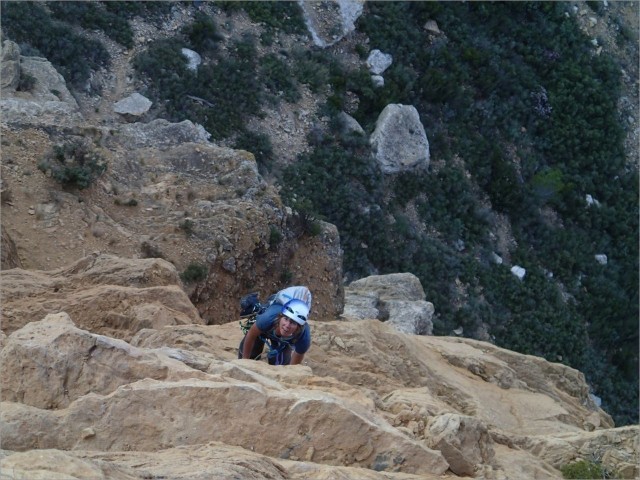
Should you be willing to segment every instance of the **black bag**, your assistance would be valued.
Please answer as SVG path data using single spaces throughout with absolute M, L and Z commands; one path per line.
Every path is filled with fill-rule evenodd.
M 240 314 L 241 317 L 246 317 L 254 314 L 259 312 L 261 308 L 257 291 L 241 297 L 240 304 L 241 309 Z

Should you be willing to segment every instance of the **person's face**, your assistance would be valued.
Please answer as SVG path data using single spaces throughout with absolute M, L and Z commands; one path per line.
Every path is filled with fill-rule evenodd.
M 286 337 L 291 336 L 295 334 L 299 326 L 298 324 L 289 318 L 284 315 L 280 315 L 279 324 L 280 335 Z

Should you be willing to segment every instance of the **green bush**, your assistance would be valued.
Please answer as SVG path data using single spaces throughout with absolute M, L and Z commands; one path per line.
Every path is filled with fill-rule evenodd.
M 110 62 L 109 54 L 100 42 L 77 35 L 67 23 L 53 20 L 40 2 L 26 2 L 4 1 L 1 5 L 1 19 L 3 34 L 20 44 L 28 44 L 31 48 L 36 49 L 49 60 L 64 77 L 70 83 L 77 87 L 83 87 L 90 75 L 91 71 L 108 66 Z
M 606 478 L 604 470 L 600 464 L 595 463 L 583 460 L 578 461 L 561 467 L 563 478 L 568 479 L 601 479 Z
M 260 59 L 260 73 L 262 81 L 268 91 L 275 95 L 282 95 L 286 101 L 292 103 L 298 101 L 301 97 L 296 84 L 293 80 L 293 74 L 285 61 L 275 54 L 268 54 Z
M 180 277 L 184 283 L 189 284 L 205 280 L 208 274 L 208 270 L 207 266 L 200 263 L 195 262 L 191 262 L 181 274 Z
M 25 72 L 21 72 L 19 82 L 17 88 L 18 91 L 28 92 L 33 90 L 37 82 L 36 78 L 30 74 Z
M 97 2 L 79 1 L 70 2 L 68 1 L 56 1 L 46 3 L 56 19 L 74 24 L 79 25 L 86 29 L 98 29 L 104 31 L 106 35 L 127 48 L 133 47 L 133 32 L 127 20 L 108 10 L 101 4 Z
M 190 236 L 194 234 L 195 230 L 195 223 L 190 219 L 186 219 L 181 222 L 178 225 L 181 230 L 184 231 L 187 236 Z
M 234 148 L 241 149 L 251 152 L 255 158 L 260 172 L 264 174 L 271 171 L 273 163 L 273 150 L 270 138 L 269 136 L 263 133 L 254 132 L 243 130 L 238 136 L 234 143 Z
M 88 187 L 107 169 L 107 165 L 105 161 L 98 152 L 93 149 L 88 143 L 78 140 L 54 146 L 53 151 L 44 159 L 39 163 L 38 168 L 44 172 L 51 172 L 51 176 L 65 187 L 83 189 Z
M 182 33 L 186 35 L 192 48 L 200 53 L 211 51 L 215 51 L 219 42 L 223 40 L 223 36 L 218 33 L 216 24 L 209 16 L 201 12 L 197 12 L 192 23 L 183 28 Z
M 280 229 L 273 225 L 271 225 L 270 228 L 269 242 L 270 246 L 272 249 L 278 245 L 283 239 L 284 238 L 282 233 Z
M 259 2 L 253 1 L 222 1 L 217 3 L 228 11 L 243 9 L 254 23 L 262 23 L 271 29 L 279 29 L 289 34 L 306 34 L 307 31 L 304 22 L 303 16 L 299 6 L 296 1 Z

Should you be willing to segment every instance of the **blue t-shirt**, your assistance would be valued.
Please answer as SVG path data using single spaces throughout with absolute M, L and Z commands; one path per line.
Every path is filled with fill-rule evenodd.
M 303 327 L 301 332 L 291 337 L 280 337 L 275 334 L 275 330 L 277 326 L 279 316 L 282 312 L 283 305 L 273 304 L 267 308 L 264 312 L 256 317 L 256 326 L 262 332 L 261 336 L 267 338 L 271 344 L 273 348 L 277 348 L 282 344 L 291 345 L 297 354 L 305 354 L 310 347 L 311 339 L 310 327 L 307 322 Z

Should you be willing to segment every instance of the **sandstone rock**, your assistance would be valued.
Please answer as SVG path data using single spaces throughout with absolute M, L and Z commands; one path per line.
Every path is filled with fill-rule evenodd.
M 429 164 L 430 157 L 428 140 L 417 110 L 412 106 L 389 104 L 380 114 L 376 123 L 376 127 L 371 136 L 370 141 L 374 157 L 384 173 L 391 174 L 418 168 L 426 168 Z
M 162 259 L 128 260 L 102 254 L 94 254 L 80 260 L 70 267 L 47 272 L 39 272 L 16 269 L 0 272 L 2 281 L 1 286 L 4 310 L 2 328 L 5 333 L 11 333 L 30 322 L 40 320 L 49 313 L 67 312 L 78 325 L 92 332 L 127 339 L 140 329 L 171 324 L 202 323 L 202 320 L 182 289 L 175 267 Z
M 76 106 L 70 104 L 65 102 L 55 101 L 39 101 L 16 98 L 3 98 L 0 102 L 0 113 L 5 124 L 12 125 L 26 125 L 42 127 L 54 126 L 58 127 L 79 125 L 83 121 L 82 117 Z
M 397 330 L 404 333 L 430 335 L 433 330 L 432 318 L 434 313 L 434 305 L 424 300 L 425 294 L 419 280 L 415 275 L 406 273 L 365 277 L 353 282 L 345 289 L 345 307 L 341 317 L 349 319 L 377 319 L 386 321 Z
M 441 451 L 449 464 L 449 469 L 458 475 L 466 475 L 470 476 L 474 474 L 477 466 L 484 464 L 491 464 L 494 458 L 493 441 L 488 433 L 488 428 L 475 418 L 454 414 L 445 414 L 434 419 L 429 426 L 429 443 L 431 447 Z
M 608 443 L 607 459 L 625 468 L 634 447 L 625 442 L 633 430 L 623 436 L 604 436 L 609 430 L 583 431 L 586 418 L 596 424 L 597 406 L 585 407 L 588 388 L 582 376 L 567 367 L 509 351 L 475 340 L 405 335 L 376 320 L 356 322 L 312 322 L 314 342 L 301 367 L 273 367 L 264 362 L 235 359 L 241 333 L 236 321 L 217 326 L 181 325 L 142 330 L 136 336 L 136 346 L 74 328 L 64 313 L 30 324 L 8 337 L 0 361 L 7 366 L 0 425 L 3 447 L 19 452 L 4 457 L 2 466 L 12 466 L 29 478 L 57 478 L 52 474 L 99 467 L 119 478 L 143 478 L 157 472 L 184 472 L 185 478 L 199 466 L 207 473 L 218 453 L 225 451 L 230 463 L 219 462 L 221 475 L 230 475 L 229 464 L 252 461 L 258 478 L 272 466 L 296 478 L 393 478 L 391 471 L 420 473 L 421 478 L 436 478 L 448 464 L 453 471 L 474 471 L 475 478 L 554 478 L 570 451 L 584 456 Z M 51 463 L 28 461 L 34 448 Z M 559 457 L 550 457 L 554 445 L 569 445 Z M 408 299 L 417 296 L 406 287 L 400 290 Z M 360 470 L 340 470 L 339 465 L 359 466 Z M 438 445 L 439 453 L 425 448 L 425 444 Z M 28 403 L 55 407 L 46 411 Z M 600 427 L 611 424 L 600 414 Z M 374 470 L 387 470 L 386 476 L 378 477 Z M 511 376 L 509 386 L 498 384 Z M 47 370 L 30 366 L 49 365 Z M 44 385 L 38 394 L 34 385 Z M 94 276 L 94 281 L 111 276 Z
M 2 61 L 2 78 L 8 82 L 5 93 L 0 101 L 0 111 L 4 123 L 17 126 L 22 125 L 49 127 L 70 127 L 82 124 L 83 120 L 77 102 L 69 92 L 64 79 L 47 59 L 36 57 L 26 57 L 20 56 L 18 60 Z M 11 62 L 19 62 L 19 71 L 35 78 L 34 87 L 28 92 L 15 92 L 16 72 L 17 66 Z M 12 42 L 5 43 L 9 57 L 14 58 L 19 54 L 19 48 L 11 46 Z
M 141 350 L 119 340 L 78 329 L 66 313 L 49 314 L 41 322 L 32 322 L 9 336 L 0 354 L 0 361 L 4 367 L 1 382 L 3 400 L 17 402 L 43 409 L 58 409 L 67 407 L 73 401 L 90 393 L 109 394 L 118 387 L 146 378 L 165 379 L 173 377 L 197 376 L 197 372 L 185 366 L 183 362 L 169 360 L 167 355 Z M 23 375 L 24 370 L 30 371 L 32 375 Z

